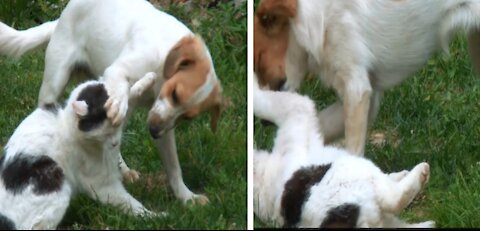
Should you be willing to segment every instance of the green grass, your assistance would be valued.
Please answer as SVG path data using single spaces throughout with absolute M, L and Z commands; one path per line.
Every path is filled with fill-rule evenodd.
M 447 228 L 461 227 L 465 228 L 480 227 L 478 216 L 480 211 L 480 78 L 473 73 L 464 37 L 459 37 L 450 45 L 450 56 L 440 55 L 433 58 L 420 70 L 414 76 L 393 89 L 386 92 L 377 120 L 369 129 L 369 135 L 376 133 L 385 134 L 386 140 L 383 146 L 375 145 L 368 141 L 365 156 L 373 161 L 384 171 L 389 172 L 410 169 L 420 161 L 427 161 L 431 167 L 431 178 L 425 189 L 417 199 L 400 216 L 410 222 L 434 220 L 438 227 Z M 317 104 L 317 108 L 321 109 L 334 102 L 336 97 L 331 90 L 325 90 L 319 80 L 308 78 L 299 91 L 313 98 Z M 276 128 L 265 128 L 256 119 L 254 137 L 257 148 L 270 149 Z M 255 227 L 265 226 L 256 218 Z
M 180 162 L 186 184 L 193 192 L 206 194 L 211 201 L 207 206 L 184 205 L 174 197 L 167 180 L 159 154 L 154 145 L 146 128 L 146 119 L 147 109 L 139 109 L 129 121 L 123 137 L 122 154 L 128 165 L 142 174 L 139 181 L 126 185 L 128 191 L 151 211 L 167 211 L 170 215 L 165 218 L 144 219 L 123 214 L 118 208 L 100 204 L 81 194 L 73 199 L 65 217 L 59 227 L 63 229 L 246 229 L 247 207 L 247 191 L 246 168 L 247 158 L 246 79 L 246 37 L 247 33 L 246 5 L 236 10 L 231 4 L 220 4 L 217 8 L 207 9 L 196 9 L 188 12 L 180 7 L 173 7 L 165 10 L 175 15 L 203 37 L 213 57 L 217 74 L 223 85 L 224 95 L 230 98 L 233 104 L 225 110 L 220 119 L 216 133 L 211 133 L 209 125 L 209 114 L 207 113 L 192 121 L 186 122 L 176 128 L 176 138 Z M 15 129 L 24 118 L 35 109 L 44 67 L 44 50 L 37 50 L 17 60 L 0 56 L 0 104 L 0 146 L 4 146 Z M 0 19 L 8 24 L 14 24 L 19 28 L 27 28 L 35 24 L 31 19 L 7 18 Z M 199 25 L 192 25 L 192 19 L 198 19 Z

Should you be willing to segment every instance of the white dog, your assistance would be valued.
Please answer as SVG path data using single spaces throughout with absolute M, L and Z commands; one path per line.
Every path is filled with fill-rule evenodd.
M 154 215 L 128 193 L 123 186 L 121 174 L 119 170 L 119 161 L 122 126 L 113 126 L 106 116 L 106 110 L 102 107 L 108 98 L 107 92 L 103 83 L 98 81 L 89 81 L 81 84 L 73 90 L 64 108 L 60 108 L 53 105 L 39 107 L 26 118 L 17 128 L 5 147 L 5 153 L 0 160 L 0 229 L 55 229 L 63 217 L 68 207 L 72 194 L 85 193 L 91 198 L 101 202 L 121 207 L 126 212 L 130 212 L 136 215 Z M 140 97 L 145 90 L 152 85 L 156 77 L 155 73 L 149 73 L 132 87 L 130 94 L 132 99 Z
M 291 90 L 298 88 L 308 70 L 318 74 L 325 84 L 334 88 L 339 96 L 340 100 L 320 113 L 320 122 L 327 140 L 335 139 L 344 133 L 346 140 L 346 147 L 352 152 L 363 155 L 368 121 L 373 121 L 376 117 L 383 92 L 397 85 L 417 71 L 440 47 L 447 51 L 450 38 L 459 30 L 469 33 L 469 47 L 476 68 L 480 69 L 480 0 L 358 0 L 354 1 L 330 0 L 315 1 L 307 0 L 263 0 L 256 11 L 262 30 L 272 42 L 265 41 L 263 47 L 256 48 L 265 57 L 269 47 L 282 47 L 282 43 L 289 43 L 286 47 L 285 67 L 286 81 L 282 89 Z M 279 67 L 266 60 L 257 63 L 266 74 L 268 69 L 275 70 Z M 277 83 L 281 81 L 268 77 L 258 76 L 265 82 Z M 278 36 L 288 36 L 288 39 L 272 39 Z
M 40 106 L 57 102 L 72 74 L 82 71 L 91 76 L 104 76 L 108 93 L 110 97 L 106 103 L 107 115 L 115 124 L 119 124 L 131 109 L 138 106 L 146 106 L 151 107 L 148 118 L 149 130 L 160 152 L 171 186 L 176 197 L 185 202 L 192 199 L 201 204 L 209 202 L 205 196 L 192 193 L 184 183 L 178 159 L 173 128 L 180 119 L 193 117 L 206 110 L 212 110 L 212 129 L 215 129 L 222 107 L 221 86 L 215 72 L 212 59 L 208 50 L 202 39 L 195 35 L 183 24 L 172 16 L 158 10 L 145 0 L 71 0 L 58 19 L 24 31 L 17 31 L 0 23 L 0 53 L 10 55 L 19 56 L 29 50 L 47 44 L 44 79 L 41 86 L 38 102 Z M 128 106 L 128 88 L 147 72 L 155 72 L 158 76 L 152 88 L 133 105 Z M 139 178 L 126 168 L 124 174 Z
M 293 93 L 285 92 L 261 91 L 256 84 L 254 91 L 254 112 L 256 116 L 274 122 L 279 126 L 272 152 L 254 150 L 254 212 L 264 222 L 278 227 L 297 228 L 330 228 L 334 227 L 353 228 L 378 228 L 387 227 L 394 228 L 433 227 L 435 223 L 431 221 L 415 224 L 407 224 L 396 217 L 416 196 L 429 179 L 429 164 L 420 163 L 410 171 L 405 171 L 389 174 L 385 174 L 369 160 L 340 149 L 323 145 L 323 138 L 319 131 L 315 106 L 310 99 Z

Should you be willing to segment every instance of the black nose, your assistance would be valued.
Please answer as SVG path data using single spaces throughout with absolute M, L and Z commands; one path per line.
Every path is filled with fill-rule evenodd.
M 157 139 L 158 139 L 160 135 L 159 134 L 160 128 L 155 126 L 150 126 L 149 129 L 150 135 L 151 133 L 152 138 Z
M 280 81 L 278 83 L 276 89 L 273 90 L 279 91 L 283 91 L 285 88 L 286 81 L 286 77 L 285 77 Z

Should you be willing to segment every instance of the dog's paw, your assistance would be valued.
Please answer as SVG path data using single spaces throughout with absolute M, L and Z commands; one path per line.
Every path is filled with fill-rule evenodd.
M 193 197 L 185 201 L 186 204 L 199 205 L 203 206 L 209 203 L 209 199 L 204 195 L 198 194 L 194 194 Z
M 149 72 L 132 86 L 130 89 L 130 99 L 133 99 L 138 98 L 148 89 L 152 87 L 157 77 L 156 73 L 153 72 Z
M 119 95 L 115 94 L 112 94 L 107 101 L 104 106 L 107 112 L 107 117 L 112 123 L 112 124 L 116 126 L 120 124 L 126 116 L 128 109 L 128 94 Z
M 122 178 L 124 183 L 131 183 L 135 182 L 139 179 L 140 175 L 140 173 L 134 170 L 128 169 L 129 170 L 122 171 Z
M 428 182 L 430 174 L 430 168 L 428 163 L 424 162 L 419 164 L 411 171 L 417 174 L 418 174 L 418 178 L 421 186 L 423 186 Z

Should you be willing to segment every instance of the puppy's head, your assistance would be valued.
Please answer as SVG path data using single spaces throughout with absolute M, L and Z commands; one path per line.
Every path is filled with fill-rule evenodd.
M 111 124 L 107 118 L 105 110 L 103 106 L 109 97 L 103 83 L 98 81 L 88 81 L 81 84 L 74 89 L 71 94 L 66 106 L 66 109 L 62 118 L 73 122 L 71 125 L 75 132 L 76 133 L 89 140 L 93 140 L 101 142 L 111 138 L 112 136 L 116 136 L 121 129 Z
M 153 138 L 157 138 L 167 131 L 173 128 L 181 119 L 192 119 L 202 112 L 210 110 L 212 115 L 211 120 L 211 126 L 212 130 L 216 129 L 217 123 L 224 104 L 222 96 L 222 89 L 219 81 L 216 75 L 211 57 L 202 39 L 197 36 L 186 36 L 177 43 L 170 51 L 165 61 L 163 74 L 165 81 L 162 86 L 153 106 L 149 112 L 148 121 L 149 130 Z
M 262 88 L 266 87 L 273 90 L 280 90 L 286 80 L 285 69 L 285 57 L 288 44 L 289 30 L 289 19 L 296 16 L 297 12 L 297 0 L 262 0 L 256 11 L 254 19 L 254 69 L 258 76 L 259 83 Z

